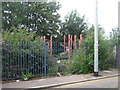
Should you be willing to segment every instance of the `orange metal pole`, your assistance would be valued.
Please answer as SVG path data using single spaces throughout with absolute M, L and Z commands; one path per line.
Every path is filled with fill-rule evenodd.
M 46 41 L 46 37 L 44 35 L 44 43 Z
M 82 44 L 83 39 L 82 41 L 82 34 L 80 34 L 80 41 Z
M 79 38 L 79 50 L 80 48 L 80 43 L 81 45 L 80 40 L 80 35 Z
M 68 35 L 68 63 L 70 63 L 70 35 Z
M 50 55 L 52 55 L 52 36 L 50 36 L 50 51 L 51 49 Z
M 72 52 L 72 35 L 71 36 L 71 44 L 70 47 L 71 45 L 70 49 L 71 49 L 70 51 Z
M 74 35 L 74 49 L 76 49 L 76 35 Z
M 82 42 L 82 34 L 80 34 L 79 46 L 79 49 Z
M 66 36 L 64 34 L 64 52 L 66 52 Z

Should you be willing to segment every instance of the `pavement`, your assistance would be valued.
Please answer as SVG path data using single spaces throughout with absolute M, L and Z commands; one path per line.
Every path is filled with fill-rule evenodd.
M 105 78 L 110 77 L 118 76 L 118 70 L 114 69 L 110 69 L 112 70 L 108 70 L 100 71 L 99 74 L 100 76 L 97 77 L 93 76 L 93 73 L 86 74 L 72 75 L 65 76 L 55 77 L 46 78 L 34 80 L 22 81 L 21 79 L 19 82 L 13 81 L 15 82 L 3 83 L 2 85 L 2 89 L 4 90 L 6 88 L 17 88 L 26 89 L 41 88 L 46 88 L 58 86 L 62 85 L 75 83 L 79 82 L 83 82 L 93 80 Z

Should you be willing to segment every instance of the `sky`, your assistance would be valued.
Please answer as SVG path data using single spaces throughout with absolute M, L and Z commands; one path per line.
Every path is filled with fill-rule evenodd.
M 98 0 L 98 24 L 99 24 L 104 28 L 106 37 L 107 37 L 109 36 L 109 32 L 111 32 L 112 28 L 117 28 L 118 26 L 118 3 L 120 0 Z M 84 14 L 87 21 L 89 24 L 90 25 L 95 24 L 95 6 L 96 0 L 55 0 L 59 2 L 60 2 L 61 6 L 61 9 L 58 11 L 61 16 L 62 21 L 66 15 L 73 10 L 77 10 L 82 17 Z

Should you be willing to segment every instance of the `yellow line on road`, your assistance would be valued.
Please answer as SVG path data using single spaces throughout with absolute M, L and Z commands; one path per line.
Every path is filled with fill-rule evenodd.
M 71 85 L 83 84 L 86 83 L 98 81 L 111 79 L 116 78 L 118 78 L 118 76 L 114 76 L 116 77 L 112 77 L 100 79 L 88 81 L 75 83 L 71 84 L 64 85 L 55 87 L 52 88 L 58 88 Z

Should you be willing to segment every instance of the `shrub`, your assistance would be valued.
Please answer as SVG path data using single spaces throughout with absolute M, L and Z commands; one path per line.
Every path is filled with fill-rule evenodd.
M 91 35 L 85 39 L 83 43 L 82 44 L 81 48 L 79 50 L 75 50 L 72 56 L 71 68 L 71 72 L 75 74 L 75 73 L 79 74 L 80 73 L 87 74 L 85 73 L 93 72 L 94 70 L 94 35 L 91 31 Z M 114 61 L 113 48 L 109 42 L 109 40 L 106 40 L 100 32 L 99 35 L 99 46 L 98 55 L 99 59 L 98 57 L 99 63 L 98 61 L 99 65 L 99 70 L 104 70 L 112 68 Z M 86 42 L 88 46 L 86 48 Z
M 73 74 L 77 73 L 75 74 L 80 74 L 81 73 L 85 74 L 89 72 L 92 72 L 93 70 L 93 59 L 90 58 L 93 56 L 90 55 L 86 56 L 84 52 L 83 54 L 83 50 L 79 49 L 81 50 L 75 50 L 74 54 L 72 58 L 71 67 L 71 71 Z

